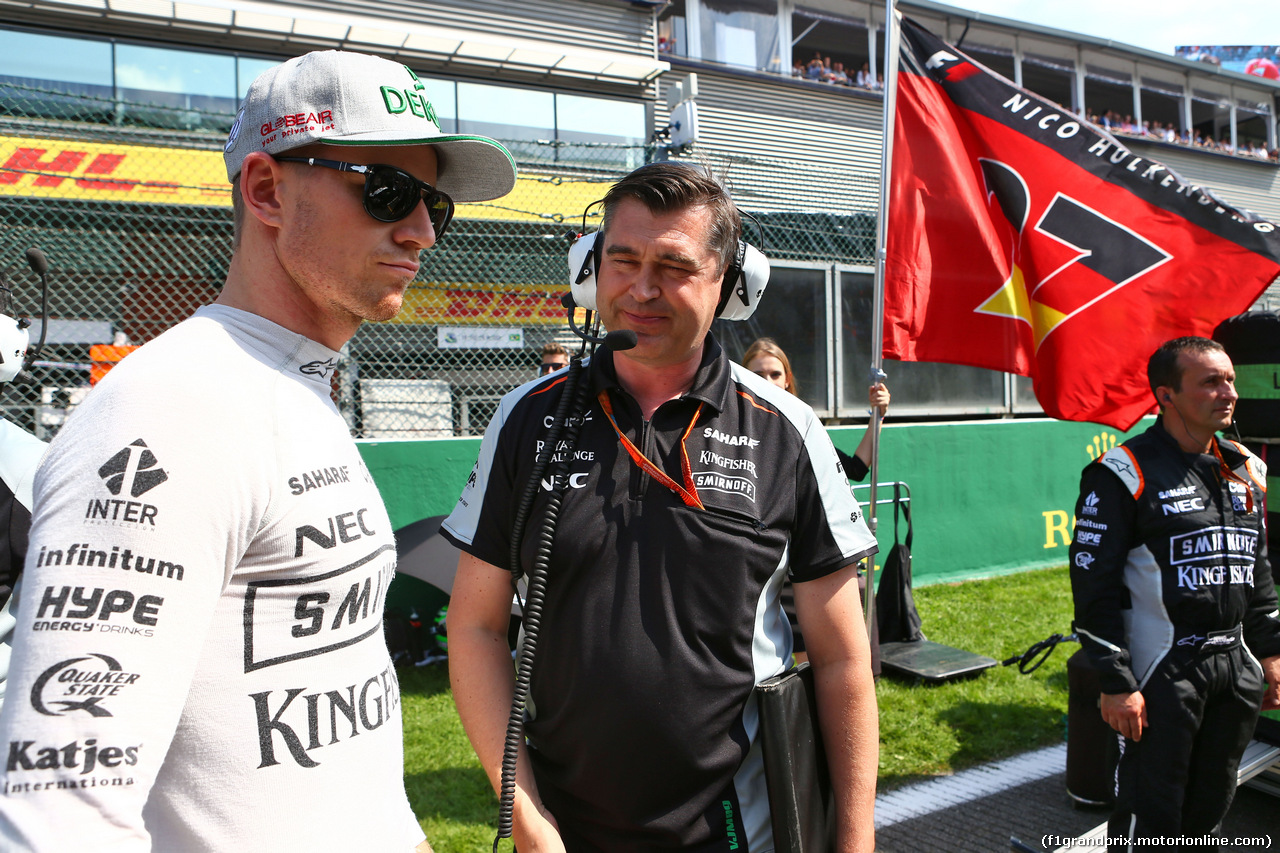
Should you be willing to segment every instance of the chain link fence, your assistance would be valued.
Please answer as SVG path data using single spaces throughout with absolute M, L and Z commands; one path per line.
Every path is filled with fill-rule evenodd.
M 184 103 L 152 103 L 5 83 L 0 88 L 0 270 L 6 270 L 19 315 L 33 318 L 32 342 L 41 337 L 38 278 L 22 260 L 26 249 L 38 246 L 49 259 L 47 342 L 31 373 L 4 390 L 3 416 L 47 440 L 114 362 L 215 298 L 227 271 L 232 235 L 230 197 L 220 150 L 234 116 Z M 460 205 L 448 237 L 424 255 L 420 276 L 406 295 L 404 310 L 392 322 L 365 324 L 347 346 L 334 381 L 335 400 L 357 438 L 392 439 L 481 434 L 503 393 L 535 376 L 541 347 L 552 340 L 577 349 L 559 300 L 567 288 L 566 252 L 572 235 L 582 228 L 583 210 L 624 173 L 665 153 L 660 147 L 506 140 L 521 169 L 514 193 L 491 203 Z M 680 154 L 705 163 L 746 190 L 740 197 L 756 222 L 747 232 L 775 261 L 869 264 L 873 254 L 877 176 L 824 174 L 820 165 L 774 159 L 727 158 L 696 150 Z M 767 174 L 839 182 L 846 195 L 853 186 L 861 211 L 845 214 L 792 212 L 782 203 L 772 211 L 754 176 Z M 192 382 L 215 365 L 192 366 Z

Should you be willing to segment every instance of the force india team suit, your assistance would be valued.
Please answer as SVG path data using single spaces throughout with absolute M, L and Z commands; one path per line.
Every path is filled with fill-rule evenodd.
M 1215 438 L 1220 455 L 1184 453 L 1160 422 L 1084 468 L 1073 544 L 1070 551 L 1076 632 L 1099 674 L 1103 694 L 1142 692 L 1149 720 L 1139 742 L 1123 741 L 1117 780 L 1117 800 L 1109 831 L 1110 837 L 1197 836 L 1215 831 L 1234 797 L 1239 759 L 1252 734 L 1265 685 L 1259 659 L 1280 653 L 1280 622 L 1264 536 L 1265 465 L 1236 442 Z
M 634 400 L 619 386 L 609 350 L 597 352 L 584 375 L 590 402 L 567 472 L 532 679 L 526 732 L 539 793 L 556 820 L 570 851 L 771 851 L 772 841 L 752 693 L 755 684 L 787 669 L 792 640 L 778 597 L 786 573 L 799 583 L 825 576 L 877 550 L 823 427 L 806 404 L 730 361 L 710 335 L 692 387 L 682 398 L 662 404 L 646 422 Z M 506 396 L 485 435 L 475 470 L 441 533 L 457 546 L 490 564 L 506 568 L 512 519 L 565 387 L 565 370 L 518 388 Z M 704 510 L 691 506 L 634 463 L 602 407 L 608 399 L 619 430 L 656 466 L 681 483 L 682 453 Z M 550 483 L 543 482 L 521 550 L 525 572 L 531 564 Z
M 53 441 L 35 481 L 36 509 L 21 592 L 9 697 L 0 716 L 0 745 L 5 762 L 0 787 L 0 850 L 48 851 L 410 851 L 423 839 L 404 792 L 399 689 L 382 634 L 383 599 L 395 568 L 395 545 L 385 507 L 329 394 L 338 353 L 247 312 L 210 305 L 131 355 L 94 388 Z

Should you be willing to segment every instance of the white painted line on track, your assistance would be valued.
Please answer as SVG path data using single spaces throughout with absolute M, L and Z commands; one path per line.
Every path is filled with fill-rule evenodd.
M 954 775 L 918 783 L 876 796 L 875 826 L 879 829 L 988 796 L 1065 771 L 1066 747 L 1065 743 L 997 762 L 968 769 Z

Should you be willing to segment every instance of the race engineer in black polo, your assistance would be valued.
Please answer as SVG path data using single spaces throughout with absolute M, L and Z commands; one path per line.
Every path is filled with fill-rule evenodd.
M 724 188 L 706 171 L 670 161 L 641 167 L 607 193 L 596 299 L 607 329 L 633 329 L 639 344 L 628 351 L 599 350 L 587 369 L 589 405 L 567 474 L 568 485 L 553 547 L 518 778 L 514 835 L 519 851 L 770 851 L 773 847 L 759 751 L 753 686 L 789 666 L 792 639 L 778 596 L 789 572 L 816 679 L 821 721 L 836 791 L 841 851 L 872 851 L 878 727 L 867 640 L 859 604 L 856 563 L 876 549 L 822 425 L 807 404 L 730 361 L 709 331 L 721 300 L 726 265 L 739 241 L 740 219 Z M 463 550 L 448 617 L 453 695 L 472 744 L 496 786 L 514 678 L 506 637 L 512 588 L 506 565 L 515 496 L 525 486 L 567 380 L 563 370 L 507 394 L 485 436 L 474 474 L 441 532 Z M 526 572 L 538 538 L 533 524 L 521 545 Z M 541 488 L 532 515 L 541 513 L 546 493 Z
M 1084 469 L 1070 562 L 1077 632 L 1101 679 L 1101 716 L 1122 736 L 1116 807 L 1108 828 L 1114 851 L 1124 839 L 1215 834 L 1234 796 L 1238 764 L 1261 708 L 1280 707 L 1280 617 L 1266 550 L 1265 509 L 1266 467 L 1241 445 L 1214 435 L 1231 424 L 1235 401 L 1234 368 L 1220 345 L 1209 339 L 1187 337 L 1165 342 L 1148 361 L 1148 377 L 1162 413 L 1154 425 Z

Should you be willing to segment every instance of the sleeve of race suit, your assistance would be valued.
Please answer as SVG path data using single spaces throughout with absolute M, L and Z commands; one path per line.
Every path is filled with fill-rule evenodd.
M 1070 549 L 1070 573 L 1075 615 L 1073 626 L 1090 661 L 1099 673 L 1102 693 L 1135 692 L 1139 687 L 1130 667 L 1130 654 L 1125 645 L 1124 611 L 1130 607 L 1129 594 L 1124 581 L 1124 570 L 1131 550 L 1135 544 L 1134 522 L 1136 513 L 1136 499 L 1117 476 L 1105 466 L 1095 463 L 1086 467 L 1082 475 L 1080 494 L 1075 510 L 1077 523 Z
M 36 851 L 151 849 L 142 812 L 176 731 L 220 593 L 263 516 L 240 479 L 260 478 L 270 459 L 240 453 L 233 423 L 191 394 L 179 402 L 150 393 L 121 396 L 109 380 L 98 385 L 59 433 L 36 474 L 34 514 L 18 609 L 8 699 L 0 716 L 0 742 L 6 761 L 0 781 L 0 849 Z
M 1254 655 L 1260 659 L 1280 655 L 1280 614 L 1277 603 L 1277 594 L 1274 583 L 1274 576 L 1269 557 L 1267 520 L 1269 504 L 1265 488 L 1267 481 L 1267 465 L 1256 457 L 1251 457 L 1249 461 L 1250 471 L 1263 494 L 1264 502 L 1257 508 L 1261 521 L 1257 558 L 1255 562 L 1253 590 L 1243 622 L 1243 630 L 1245 641 Z M 1278 496 L 1269 496 L 1269 500 L 1276 500 Z

